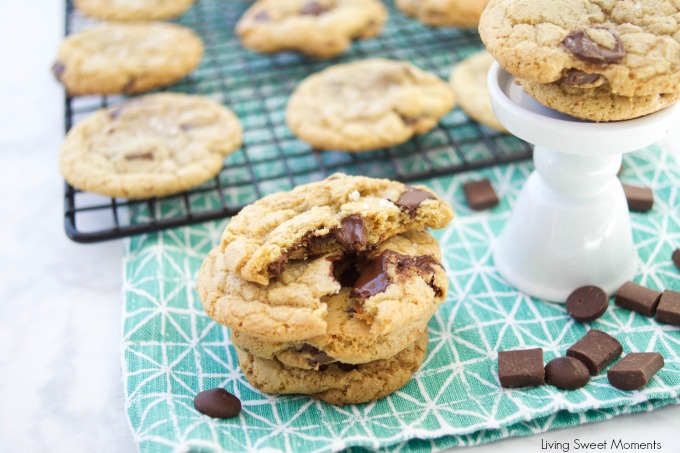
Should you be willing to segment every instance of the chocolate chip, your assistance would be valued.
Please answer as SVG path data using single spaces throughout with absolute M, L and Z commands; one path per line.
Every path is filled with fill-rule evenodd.
M 310 355 L 311 357 L 309 364 L 313 367 L 319 364 L 325 364 L 330 363 L 336 360 L 329 356 L 323 351 L 319 350 L 319 349 L 308 344 L 303 344 L 299 351 L 301 353 Z
M 603 64 L 618 63 L 625 55 L 625 51 L 618 35 L 615 31 L 604 28 L 595 28 L 595 30 L 603 30 L 609 33 L 613 36 L 615 43 L 612 49 L 603 46 L 592 40 L 585 30 L 579 30 L 569 33 L 561 43 L 577 58 L 590 63 Z
M 543 350 L 539 348 L 525 350 L 503 351 L 498 351 L 498 373 L 501 386 L 505 388 L 543 385 L 544 381 L 545 373 L 543 361 Z
M 339 363 L 338 362 L 338 366 L 342 371 L 347 372 L 352 371 L 358 368 L 358 365 L 353 364 Z
M 377 257 L 369 262 L 362 270 L 351 291 L 351 296 L 359 298 L 368 298 L 385 291 L 388 286 L 393 282 L 387 272 L 388 264 L 391 254 L 396 253 L 391 251 L 384 251 Z
M 675 250 L 672 255 L 672 260 L 677 269 L 680 270 L 680 248 L 679 248 Z
M 62 80 L 61 78 L 66 68 L 64 64 L 59 61 L 57 61 L 52 65 L 51 70 L 54 76 L 57 80 L 61 82 Z
M 621 355 L 623 349 L 621 344 L 617 340 L 606 333 L 596 329 L 592 329 L 587 332 L 585 336 L 568 349 L 566 355 L 577 359 L 584 363 L 592 376 L 598 374 L 613 361 Z
M 563 83 L 568 86 L 576 87 L 593 86 L 604 78 L 598 74 L 591 74 L 575 69 L 569 69 L 566 73 L 562 80 Z
M 444 267 L 438 261 L 431 257 L 426 255 L 414 257 L 399 254 L 391 250 L 385 250 L 378 256 L 369 262 L 362 270 L 351 292 L 351 297 L 364 298 L 371 297 L 384 291 L 393 282 L 387 271 L 390 266 L 394 266 L 396 272 L 402 274 L 406 273 L 412 270 L 420 274 L 434 274 L 434 270 L 433 265 Z M 435 287 L 431 284 L 436 295 L 442 294 L 442 289 Z
M 269 21 L 270 17 L 268 12 L 266 11 L 261 11 L 254 16 L 254 20 L 260 22 L 264 22 Z
M 657 352 L 645 353 L 631 353 L 627 355 L 607 372 L 608 379 L 611 385 L 622 390 L 636 390 L 644 387 L 655 374 L 664 367 L 664 359 L 662 355 Z
M 154 157 L 152 152 L 150 150 L 149 152 L 130 154 L 125 155 L 125 159 L 129 161 L 138 160 L 153 160 Z
M 357 214 L 352 214 L 341 220 L 341 227 L 334 230 L 333 233 L 337 241 L 346 251 L 359 250 L 366 244 L 368 232 L 363 217 Z
M 409 213 L 410 217 L 415 217 L 418 208 L 423 201 L 430 199 L 435 199 L 434 195 L 427 191 L 415 188 L 411 186 L 406 186 L 407 190 L 401 194 L 395 204 L 402 209 Z
M 566 307 L 567 311 L 573 319 L 582 322 L 588 322 L 598 318 L 606 312 L 609 304 L 609 300 L 605 291 L 598 287 L 594 286 L 585 286 L 577 289 L 569 295 L 566 301 Z
M 498 205 L 499 199 L 488 178 L 483 180 L 473 181 L 464 184 L 463 187 L 464 193 L 470 207 L 475 210 L 484 210 Z
M 656 319 L 660 322 L 680 326 L 680 292 L 677 292 L 669 290 L 665 290 L 662 294 L 656 312 Z
M 639 313 L 649 317 L 653 316 L 657 309 L 661 293 L 629 281 L 622 286 L 617 292 L 615 296 L 615 304 L 619 306 Z
M 269 274 L 273 276 L 277 276 L 281 274 L 285 269 L 287 264 L 288 258 L 288 253 L 284 252 L 278 260 L 273 262 L 268 265 L 267 269 Z
M 194 399 L 194 406 L 196 410 L 210 417 L 223 419 L 236 417 L 241 412 L 241 401 L 236 397 L 222 388 L 215 388 L 199 392 Z
M 319 3 L 319 2 L 311 0 L 307 2 L 302 6 L 300 10 L 300 14 L 304 15 L 308 15 L 319 16 L 330 10 L 330 8 Z
M 571 357 L 559 357 L 550 361 L 545 368 L 545 376 L 546 382 L 560 389 L 567 390 L 573 390 L 584 387 L 589 382 L 590 376 L 588 369 L 581 361 Z
M 654 195 L 652 190 L 648 188 L 623 184 L 624 191 L 630 211 L 645 212 L 649 211 L 653 208 L 654 200 Z
M 132 77 L 131 77 L 126 84 L 122 87 L 121 92 L 124 93 L 130 93 L 134 86 L 136 82 L 136 78 Z
M 330 367 L 327 365 L 321 365 L 318 367 L 318 371 L 322 371 L 322 372 L 327 370 Z

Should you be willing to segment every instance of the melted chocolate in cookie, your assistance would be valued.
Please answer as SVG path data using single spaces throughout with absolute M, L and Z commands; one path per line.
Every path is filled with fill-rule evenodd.
M 427 199 L 435 199 L 435 197 L 429 192 L 409 186 L 407 186 L 407 190 L 401 194 L 399 198 L 395 204 L 404 210 L 408 212 L 411 217 L 414 217 L 420 204 Z
M 615 31 L 603 28 L 595 28 L 599 30 L 604 30 L 610 33 L 615 39 L 615 46 L 611 49 L 602 46 L 591 39 L 588 35 L 585 30 L 579 30 L 569 33 L 561 43 L 577 58 L 590 63 L 603 64 L 618 63 L 625 55 L 625 51 L 618 35 Z
M 312 367 L 316 367 L 317 365 L 321 365 L 329 363 L 336 361 L 324 352 L 308 344 L 303 344 L 299 351 L 301 353 L 311 355 L 308 359 L 308 364 Z
M 587 86 L 591 86 L 597 83 L 603 77 L 598 74 L 589 74 L 579 70 L 575 69 L 569 69 L 566 73 L 562 80 L 565 85 L 575 87 Z
M 125 155 L 125 159 L 129 161 L 138 160 L 153 160 L 154 156 L 153 157 L 153 152 L 149 151 L 148 152 L 131 154 Z
M 363 218 L 357 214 L 353 214 L 342 219 L 340 228 L 334 230 L 333 233 L 336 239 L 345 250 L 357 250 L 367 243 L 367 229 Z

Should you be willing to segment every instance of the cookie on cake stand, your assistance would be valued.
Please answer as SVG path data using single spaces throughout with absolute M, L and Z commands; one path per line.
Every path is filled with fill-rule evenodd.
M 680 103 L 652 114 L 631 120 L 603 123 L 595 123 L 576 119 L 541 105 L 523 91 L 512 76 L 495 63 L 489 73 L 488 82 L 493 108 L 498 119 L 510 132 L 534 145 L 534 161 L 536 169 L 529 178 L 518 197 L 511 216 L 494 246 L 494 260 L 499 273 L 512 285 L 522 292 L 543 300 L 563 302 L 574 289 L 586 285 L 600 286 L 610 295 L 635 275 L 638 261 L 633 242 L 629 211 L 622 186 L 616 176 L 622 162 L 622 154 L 643 148 L 660 140 L 680 119 Z

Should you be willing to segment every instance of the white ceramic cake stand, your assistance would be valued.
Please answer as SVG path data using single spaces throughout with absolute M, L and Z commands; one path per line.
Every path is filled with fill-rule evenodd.
M 624 283 L 635 276 L 637 265 L 627 202 L 621 185 L 616 176 L 621 164 L 623 154 L 655 143 L 677 124 L 680 117 L 680 103 L 657 113 L 633 120 L 608 123 L 594 123 L 579 120 L 542 106 L 515 84 L 512 76 L 495 64 L 489 72 L 488 83 L 494 111 L 499 120 L 511 133 L 534 145 L 534 161 L 536 170 L 532 173 L 520 193 L 508 222 L 494 245 L 493 257 L 498 271 L 512 285 L 524 293 L 546 301 L 564 302 L 569 294 L 578 287 L 586 285 L 599 286 L 611 295 Z

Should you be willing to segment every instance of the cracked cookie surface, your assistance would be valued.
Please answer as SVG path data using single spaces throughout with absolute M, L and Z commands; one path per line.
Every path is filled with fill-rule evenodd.
M 480 17 L 488 1 L 489 0 L 396 0 L 396 6 L 406 14 L 415 18 L 421 22 L 431 26 L 477 27 Z
M 519 78 L 544 84 L 556 82 L 566 77 L 569 69 L 604 78 L 613 94 L 627 97 L 680 92 L 680 3 L 676 0 L 558 0 L 550 2 L 535 0 L 491 0 L 482 16 L 479 28 L 482 39 L 491 53 L 504 69 Z
M 423 231 L 411 231 L 387 240 L 363 257 L 335 252 L 309 259 L 291 261 L 284 272 L 266 286 L 246 281 L 227 269 L 225 256 L 217 246 L 206 258 L 199 272 L 197 291 L 207 314 L 216 321 L 260 341 L 259 345 L 251 341 L 254 351 L 264 356 L 272 356 L 292 347 L 302 349 L 303 342 L 339 360 L 357 363 L 397 352 L 406 345 L 388 335 L 411 326 L 417 331 L 445 299 L 448 283 L 445 271 L 440 263 L 441 253 L 435 238 Z M 240 344 L 248 349 L 246 337 Z
M 196 0 L 175 0 L 171 1 L 163 0 L 74 0 L 74 4 L 78 10 L 87 15 L 99 19 L 111 21 L 145 21 L 170 19 L 180 15 L 193 4 Z
M 269 195 L 244 208 L 227 226 L 222 236 L 221 247 L 227 259 L 226 267 L 246 280 L 266 285 L 270 279 L 282 273 L 288 260 L 298 260 L 331 252 L 366 253 L 388 238 L 407 231 L 428 228 L 444 228 L 454 216 L 450 206 L 424 185 L 415 187 L 391 180 L 336 174 L 322 181 L 299 186 L 290 191 Z
M 175 83 L 197 67 L 203 54 L 203 42 L 191 29 L 177 25 L 168 23 L 153 23 L 105 24 L 95 26 L 78 33 L 67 36 L 58 49 L 57 59 L 52 68 L 53 74 L 64 86 L 70 95 L 101 94 L 128 94 L 139 93 Z
M 237 25 L 236 31 L 244 46 L 250 49 L 265 53 L 272 53 L 284 50 L 295 50 L 319 58 L 328 58 L 342 53 L 349 48 L 352 39 L 364 39 L 373 37 L 379 34 L 388 15 L 387 8 L 378 0 L 288 0 L 284 2 L 279 0 L 259 0 L 246 12 Z
M 128 102 L 97 111 L 73 127 L 68 133 L 62 146 L 60 161 L 60 168 L 66 180 L 76 188 L 113 197 L 132 198 L 146 198 L 177 193 L 204 182 L 213 177 L 222 169 L 224 157 L 240 147 L 242 133 L 239 121 L 231 111 L 212 100 L 199 96 L 166 93 L 149 95 L 132 99 Z
M 334 66 L 310 76 L 302 81 L 290 98 L 286 112 L 286 120 L 289 127 L 296 136 L 316 148 L 352 151 L 363 151 L 401 144 L 417 134 L 423 134 L 431 130 L 454 105 L 454 94 L 449 85 L 441 79 L 406 62 L 381 59 L 369 59 Z
M 339 363 L 328 364 L 323 370 L 308 370 L 287 366 L 278 361 L 257 357 L 236 348 L 240 366 L 246 378 L 253 386 L 266 393 L 283 394 L 305 394 L 334 405 L 357 404 L 382 398 L 402 388 L 422 364 L 426 356 L 428 343 L 428 334 L 423 334 L 412 344 L 393 357 L 359 365 L 351 365 Z
M 474 120 L 496 130 L 507 133 L 506 129 L 498 120 L 493 111 L 487 81 L 487 75 L 494 61 L 493 57 L 485 50 L 470 56 L 456 65 L 453 70 L 450 81 L 461 109 Z

